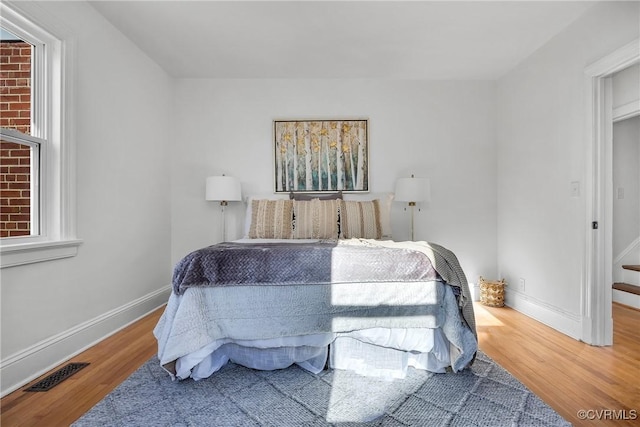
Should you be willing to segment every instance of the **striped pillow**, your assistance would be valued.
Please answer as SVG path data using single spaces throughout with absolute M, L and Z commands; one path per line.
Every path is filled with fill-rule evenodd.
M 314 199 L 307 201 L 294 200 L 294 238 L 299 239 L 305 238 L 322 239 L 336 239 L 338 236 L 338 222 L 339 200 L 324 200 Z
M 344 239 L 355 238 L 380 239 L 382 235 L 382 229 L 380 221 L 380 216 L 379 199 L 369 201 L 340 201 L 340 237 Z
M 252 200 L 252 215 L 249 233 L 249 238 L 263 238 L 286 239 L 292 238 L 293 201 L 284 199 L 274 200 L 260 199 L 262 200 Z

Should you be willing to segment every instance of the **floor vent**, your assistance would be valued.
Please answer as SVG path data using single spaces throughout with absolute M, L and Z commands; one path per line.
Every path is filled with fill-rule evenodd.
M 24 390 L 27 392 L 43 392 L 49 390 L 88 365 L 90 363 L 70 363 L 55 372 Z

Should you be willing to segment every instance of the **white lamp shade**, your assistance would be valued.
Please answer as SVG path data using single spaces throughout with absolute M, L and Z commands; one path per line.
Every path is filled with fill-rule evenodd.
M 430 184 L 428 179 L 411 177 L 412 178 L 401 178 L 396 181 L 395 194 L 394 200 L 400 202 L 428 202 L 430 199 Z
M 206 178 L 206 200 L 211 201 L 238 201 L 242 200 L 241 195 L 241 185 L 239 180 L 233 177 L 225 176 L 214 176 Z

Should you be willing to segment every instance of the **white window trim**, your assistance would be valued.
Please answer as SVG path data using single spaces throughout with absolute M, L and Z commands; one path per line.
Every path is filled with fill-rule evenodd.
M 0 268 L 10 267 L 75 256 L 82 241 L 76 235 L 75 196 L 75 149 L 71 126 L 66 126 L 72 118 L 70 101 L 73 97 L 73 80 L 71 76 L 73 60 L 73 44 L 70 40 L 62 41 L 34 22 L 23 9 L 14 4 L 10 7 L 5 1 L 0 6 L 0 24 L 18 37 L 47 47 L 42 49 L 32 76 L 32 83 L 38 87 L 46 87 L 46 91 L 35 95 L 33 114 L 40 114 L 38 121 L 40 127 L 32 130 L 35 136 L 46 139 L 47 143 L 40 150 L 40 173 L 41 179 L 39 208 L 40 214 L 39 235 L 19 237 L 0 238 Z M 39 105 L 45 106 L 43 110 L 34 110 Z

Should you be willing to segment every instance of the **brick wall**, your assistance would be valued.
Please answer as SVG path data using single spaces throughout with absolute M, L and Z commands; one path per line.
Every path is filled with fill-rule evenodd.
M 30 234 L 30 152 L 29 147 L 0 140 L 0 237 L 22 236 Z M 31 86 L 31 48 L 29 44 L 21 41 L 2 41 L 0 45 L 0 127 L 15 129 L 25 133 L 30 134 Z

